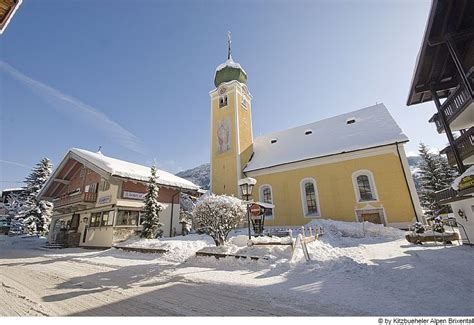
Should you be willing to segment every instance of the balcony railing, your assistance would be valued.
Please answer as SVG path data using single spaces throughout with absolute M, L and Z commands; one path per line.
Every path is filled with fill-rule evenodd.
M 84 193 L 78 194 L 70 196 L 71 195 L 62 196 L 53 201 L 55 207 L 58 207 L 73 204 L 82 202 L 89 203 L 95 203 L 97 200 L 97 193 L 86 192 Z
M 473 95 L 463 85 L 459 85 L 456 89 L 446 100 L 441 106 L 441 109 L 446 117 L 447 123 L 450 124 L 454 121 L 459 114 L 473 102 Z M 430 120 L 430 122 L 434 122 L 436 125 L 438 133 L 444 132 L 444 130 L 440 117 L 437 112 Z
M 466 161 L 470 157 L 474 156 L 474 127 L 472 127 L 462 134 L 459 138 L 455 139 L 455 144 L 459 152 L 462 161 Z M 440 152 L 447 155 L 448 161 L 450 165 L 456 165 L 456 162 L 452 148 L 449 146 L 444 149 Z
M 451 201 L 457 197 L 457 192 L 451 187 L 435 192 L 434 195 L 436 202 L 441 203 L 446 203 Z

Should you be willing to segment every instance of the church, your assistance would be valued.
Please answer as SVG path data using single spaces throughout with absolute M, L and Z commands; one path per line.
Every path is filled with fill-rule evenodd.
M 210 155 L 211 167 L 211 191 L 216 194 L 225 194 L 241 197 L 238 180 L 248 176 L 257 179 L 253 192 L 253 200 L 273 204 L 274 208 L 265 212 L 265 226 L 300 226 L 316 218 L 346 221 L 367 221 L 405 229 L 414 222 L 422 219 L 423 215 L 404 149 L 404 144 L 409 141 L 383 104 L 378 104 L 312 123 L 254 138 L 252 120 L 252 96 L 247 86 L 247 74 L 240 64 L 233 60 L 229 40 L 228 59 L 216 68 L 214 81 L 215 89 L 210 91 L 211 127 Z

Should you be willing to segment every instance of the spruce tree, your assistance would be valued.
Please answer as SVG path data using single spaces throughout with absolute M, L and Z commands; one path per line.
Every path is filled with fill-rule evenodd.
M 52 214 L 53 204 L 50 202 L 42 200 L 38 200 L 37 195 L 52 173 L 52 166 L 51 161 L 47 158 L 43 158 L 32 170 L 32 172 L 25 178 L 25 190 L 22 198 L 25 209 L 23 213 L 17 216 L 23 225 L 25 230 L 30 233 L 36 233 L 45 234 L 48 230 Z
M 161 228 L 162 224 L 160 222 L 159 217 L 159 213 L 162 209 L 162 207 L 158 201 L 159 189 L 157 181 L 156 170 L 155 164 L 151 168 L 151 173 L 148 184 L 147 191 L 144 201 L 145 205 L 144 212 L 145 216 L 143 224 L 143 229 L 141 233 L 141 238 L 152 238 L 161 237 L 163 232 Z
M 445 189 L 450 186 L 457 174 L 456 170 L 449 165 L 446 158 L 439 154 L 431 153 L 427 145 L 420 143 L 419 148 L 419 152 L 421 159 L 419 166 L 420 192 L 420 203 L 425 210 L 426 214 L 433 216 L 442 213 L 450 212 L 449 206 L 438 204 L 435 199 L 435 192 Z

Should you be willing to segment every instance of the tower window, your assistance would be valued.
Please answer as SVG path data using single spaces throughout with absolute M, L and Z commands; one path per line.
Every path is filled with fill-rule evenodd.
M 305 135 L 309 135 L 313 133 L 312 130 L 306 130 L 305 133 Z
M 246 109 L 247 107 L 247 101 L 244 97 L 242 100 L 242 108 Z
M 227 99 L 227 95 L 219 97 L 219 108 L 221 108 L 227 106 L 228 101 Z

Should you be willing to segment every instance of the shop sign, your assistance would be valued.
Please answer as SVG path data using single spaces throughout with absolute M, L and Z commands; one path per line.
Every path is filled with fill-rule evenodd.
M 103 204 L 110 203 L 111 201 L 111 196 L 103 196 L 105 197 L 100 197 L 98 200 L 98 204 Z
M 470 175 L 463 177 L 460 182 L 458 187 L 459 191 L 461 191 L 469 188 L 474 187 L 474 176 Z
M 127 199 L 144 200 L 146 194 L 144 193 L 135 192 L 123 191 L 123 198 Z

